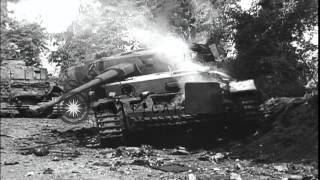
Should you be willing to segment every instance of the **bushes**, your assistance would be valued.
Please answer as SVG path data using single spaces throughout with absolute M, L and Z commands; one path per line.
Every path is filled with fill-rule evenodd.
M 311 52 L 315 52 L 317 45 L 313 45 L 309 40 L 305 40 L 304 33 L 313 30 L 317 23 L 317 18 L 318 10 L 312 6 L 317 2 L 312 0 L 304 0 L 300 1 L 296 0 L 288 2 L 283 0 L 275 3 L 271 0 L 266 0 L 261 5 L 257 4 L 247 11 L 243 11 L 236 8 L 231 9 L 226 13 L 234 21 L 231 25 L 230 37 L 233 37 L 233 41 L 237 52 L 237 57 L 226 63 L 226 67 L 236 77 L 240 79 L 252 78 L 257 80 L 259 85 L 265 92 L 271 96 L 299 96 L 304 94 L 304 90 L 303 86 L 307 84 L 313 76 L 317 75 L 317 68 L 315 68 L 314 61 L 309 61 Z

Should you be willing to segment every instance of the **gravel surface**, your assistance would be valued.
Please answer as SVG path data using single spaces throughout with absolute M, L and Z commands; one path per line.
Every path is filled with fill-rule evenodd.
M 269 148 L 267 152 L 258 156 L 241 156 L 242 154 L 233 153 L 233 147 L 238 146 L 251 148 L 246 152 L 251 152 L 259 143 L 263 143 L 261 139 L 269 137 L 273 130 L 269 131 L 259 138 L 251 141 L 231 142 L 227 145 L 205 149 L 199 147 L 192 150 L 184 147 L 178 146 L 170 148 L 149 146 L 151 145 L 138 145 L 137 147 L 127 146 L 122 146 L 115 148 L 90 148 L 85 146 L 86 137 L 94 137 L 94 133 L 92 133 L 92 124 L 88 123 L 80 126 L 69 125 L 64 123 L 59 119 L 12 118 L 1 118 L 1 179 L 5 180 L 18 179 L 39 179 L 43 180 L 50 179 L 143 179 L 185 179 L 189 180 L 200 179 L 313 179 L 318 179 L 318 163 L 317 159 L 308 159 L 280 161 L 281 158 L 271 159 L 268 153 L 271 149 Z M 243 152 L 245 148 L 241 148 L 239 152 Z M 270 139 L 266 145 L 270 146 Z M 307 153 L 298 151 L 298 153 Z

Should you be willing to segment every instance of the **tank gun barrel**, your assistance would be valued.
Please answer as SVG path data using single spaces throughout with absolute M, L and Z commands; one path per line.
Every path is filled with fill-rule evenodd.
M 134 63 L 124 63 L 112 66 L 108 70 L 101 74 L 97 76 L 92 80 L 76 88 L 69 91 L 63 95 L 53 100 L 43 104 L 34 109 L 36 111 L 40 112 L 62 101 L 82 92 L 92 87 L 99 85 L 103 83 L 107 83 L 118 77 L 123 77 L 127 75 L 135 72 L 139 70 L 142 66 L 143 65 L 141 61 L 137 61 Z

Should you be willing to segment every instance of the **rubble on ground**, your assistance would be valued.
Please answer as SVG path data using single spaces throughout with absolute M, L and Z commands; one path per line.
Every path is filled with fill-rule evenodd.
M 31 123 L 25 126 L 23 120 L 9 119 L 1 120 L 2 139 L 1 144 L 1 165 L 2 177 L 22 178 L 26 176 L 41 179 L 85 179 L 96 175 L 101 179 L 186 179 L 190 180 L 199 179 L 318 179 L 318 163 L 317 159 L 318 137 L 318 113 L 317 109 L 318 101 L 314 99 L 298 98 L 272 98 L 264 103 L 261 107 L 265 113 L 264 124 L 255 135 L 237 142 L 231 142 L 207 149 L 192 149 L 180 145 L 162 148 L 148 145 L 122 146 L 115 148 L 89 148 L 84 145 L 86 137 L 80 136 L 81 132 L 91 137 L 95 136 L 89 127 L 83 128 L 61 128 L 59 120 L 48 120 L 46 126 L 39 123 Z M 13 167 L 22 173 L 14 173 L 9 170 Z M 36 155 L 35 150 L 39 151 L 41 156 Z M 9 132 L 13 127 L 15 128 L 15 132 Z M 24 135 L 15 133 L 28 132 Z

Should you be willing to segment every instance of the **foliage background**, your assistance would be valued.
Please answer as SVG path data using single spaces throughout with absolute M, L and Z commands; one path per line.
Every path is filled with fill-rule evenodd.
M 311 43 L 310 39 L 306 39 L 306 34 L 313 32 L 318 25 L 318 0 L 255 0 L 250 10 L 244 10 L 236 3 L 240 0 L 225 1 L 221 0 L 138 0 L 134 1 L 122 0 L 96 0 L 94 4 L 82 5 L 79 10 L 80 15 L 69 27 L 65 32 L 54 34 L 47 34 L 41 26 L 34 23 L 18 22 L 8 18 L 6 4 L 7 0 L 3 0 L 1 4 L 1 59 L 23 59 L 30 65 L 39 65 L 40 55 L 48 51 L 48 38 L 57 49 L 49 53 L 49 62 L 55 62 L 64 69 L 73 65 L 103 57 L 141 47 L 140 43 L 128 38 L 128 33 L 135 27 L 159 29 L 161 31 L 171 33 L 189 43 L 196 42 L 208 45 L 215 44 L 220 54 L 218 63 L 233 76 L 239 79 L 245 79 L 252 78 L 256 80 L 256 84 L 269 96 L 287 96 L 300 95 L 304 93 L 304 87 L 318 89 L 318 46 Z
M 47 45 L 47 41 L 48 35 L 43 27 L 36 23 L 23 22 L 19 22 L 13 19 L 8 16 L 7 4 L 8 0 L 1 0 L 1 42 L 0 40 L 1 48 L 1 60 L 6 59 L 14 59 L 12 60 L 20 59 L 25 61 L 27 65 L 39 66 L 40 64 L 41 53 L 48 50 Z

